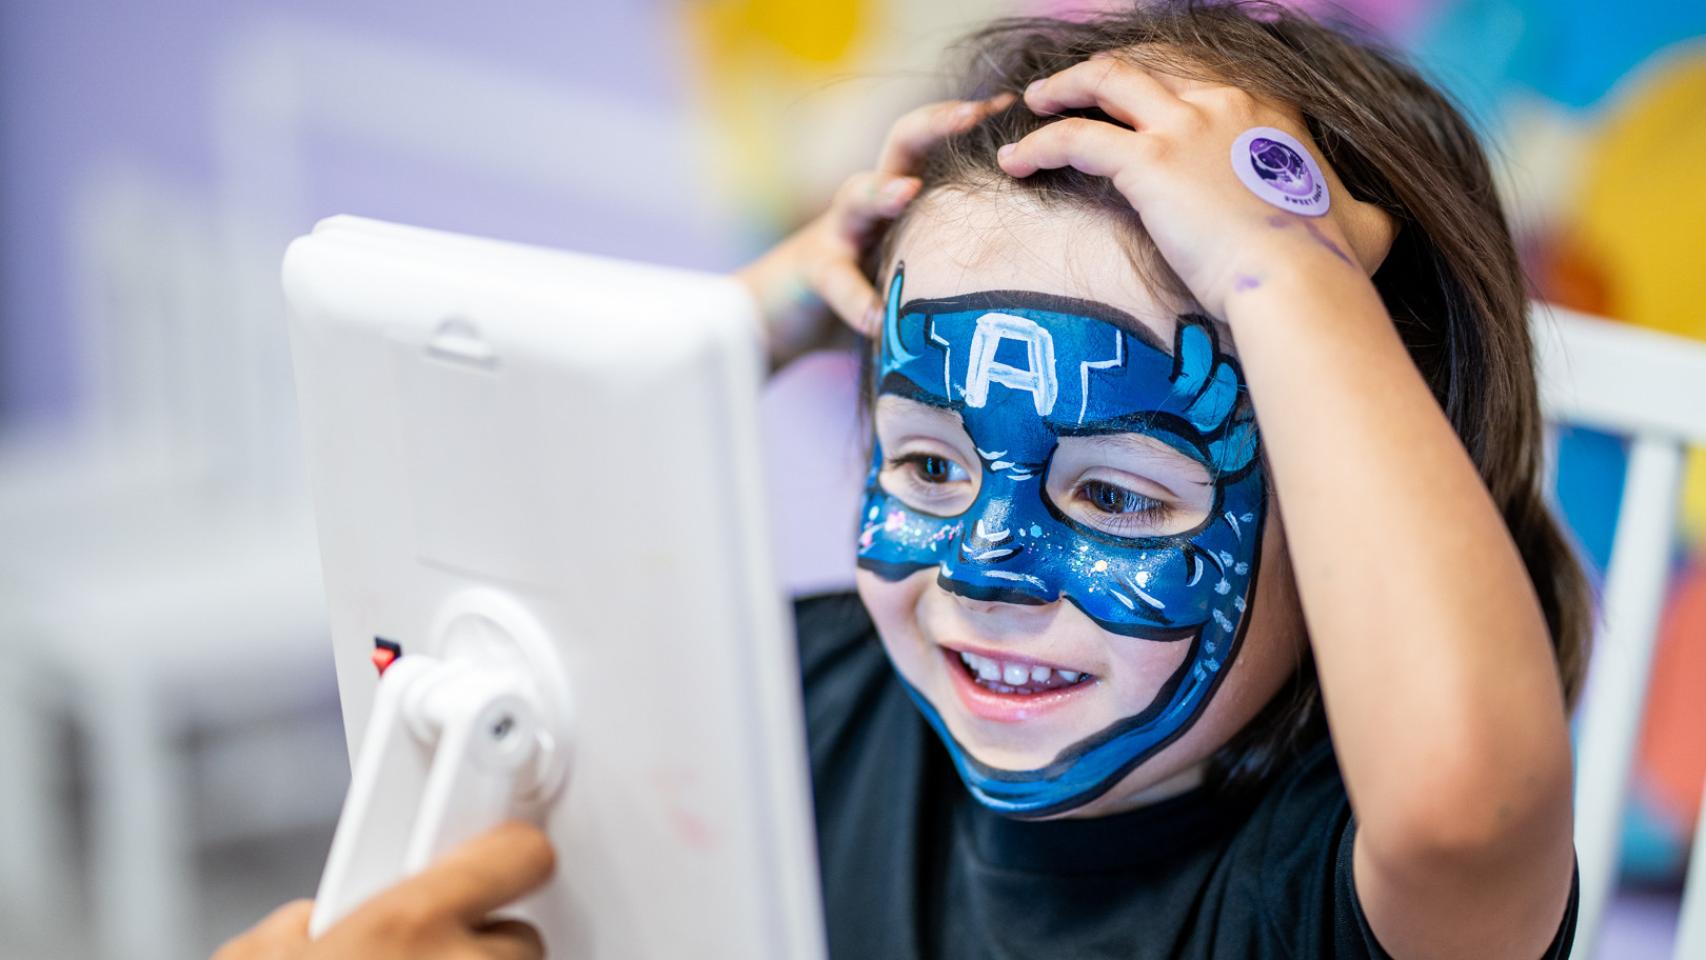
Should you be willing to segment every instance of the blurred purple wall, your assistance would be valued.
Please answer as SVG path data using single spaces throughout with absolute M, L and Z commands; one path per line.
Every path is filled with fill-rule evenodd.
M 372 38 L 498 69 L 542 87 L 606 91 L 664 117 L 681 116 L 686 79 L 669 6 L 659 3 L 566 3 L 533 0 L 491 6 L 436 0 L 396 3 L 183 0 L 175 3 L 7 2 L 0 6 L 0 416 L 9 421 L 64 418 L 75 404 L 77 355 L 72 323 L 67 223 L 79 179 L 97 166 L 119 162 L 144 169 L 193 196 L 212 194 L 219 160 L 213 123 L 220 70 L 241 38 L 280 23 Z M 299 233 L 320 215 L 346 211 L 471 232 L 683 264 L 721 265 L 731 254 L 703 236 L 685 235 L 665 221 L 638 222 L 613 205 L 540 202 L 537 193 L 475 171 L 328 138 L 309 141 L 310 189 Z M 614 164 L 623 162 L 617 145 L 587 143 L 588 151 L 607 150 Z

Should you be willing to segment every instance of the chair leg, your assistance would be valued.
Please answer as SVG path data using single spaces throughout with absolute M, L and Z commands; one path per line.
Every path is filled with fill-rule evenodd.
M 1706 803 L 1703 803 L 1697 821 L 1687 869 L 1674 957 L 1681 960 L 1706 956 Z
M 60 712 L 38 677 L 26 676 L 27 670 L 16 662 L 0 665 L 0 928 L 7 929 L 10 948 L 45 949 L 62 937 L 74 918 L 74 874 L 70 841 L 71 827 L 64 800 L 57 789 L 67 765 L 56 737 L 63 732 Z
M 194 888 L 194 860 L 189 844 L 185 759 L 175 743 L 165 706 L 141 678 L 117 677 L 91 692 L 83 713 L 89 728 L 91 788 L 91 868 L 97 956 L 105 960 L 175 960 L 196 955 L 191 892 Z

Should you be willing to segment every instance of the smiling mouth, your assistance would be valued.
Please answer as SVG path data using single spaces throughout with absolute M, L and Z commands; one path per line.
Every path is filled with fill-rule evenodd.
M 1007 696 L 1036 696 L 1090 683 L 1096 678 L 1090 674 L 1031 662 L 990 657 L 966 651 L 948 650 L 951 659 L 957 662 L 971 682 L 988 691 Z

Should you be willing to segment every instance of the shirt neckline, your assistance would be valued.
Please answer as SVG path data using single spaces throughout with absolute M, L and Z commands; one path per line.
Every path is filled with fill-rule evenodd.
M 981 805 L 957 781 L 953 806 L 954 829 L 966 839 L 978 860 L 989 866 L 1011 871 L 1060 875 L 1101 874 L 1143 870 L 1171 860 L 1227 832 L 1244 819 L 1248 802 L 1231 796 L 1209 784 L 1131 811 L 1097 818 L 1032 821 L 1008 817 Z

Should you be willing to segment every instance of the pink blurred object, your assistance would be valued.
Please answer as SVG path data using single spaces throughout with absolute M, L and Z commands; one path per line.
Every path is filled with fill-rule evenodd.
M 859 358 L 852 352 L 819 352 L 801 358 L 773 376 L 762 399 L 760 413 L 765 445 L 765 471 L 777 567 L 786 589 L 794 596 L 852 588 L 855 523 L 865 467 L 866 449 L 856 407 Z

